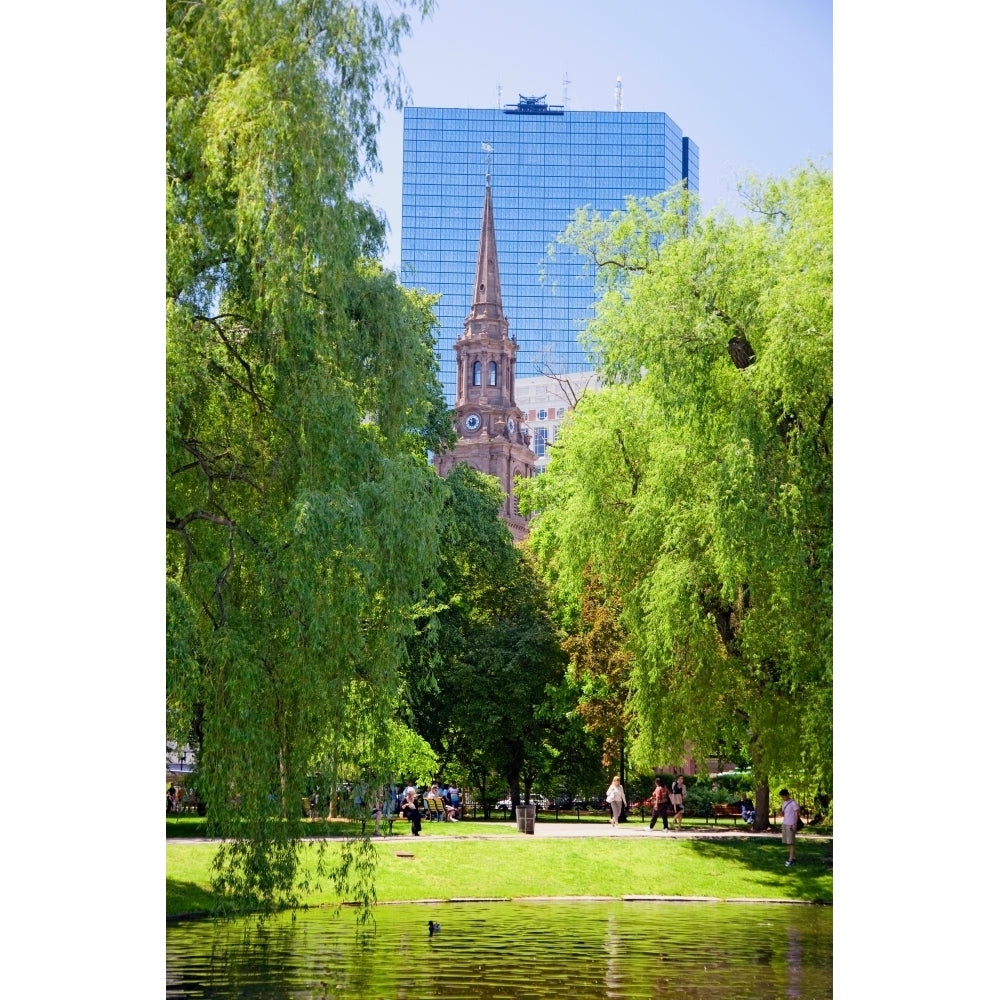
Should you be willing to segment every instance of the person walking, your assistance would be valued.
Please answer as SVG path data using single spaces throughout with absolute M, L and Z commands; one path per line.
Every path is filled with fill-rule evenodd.
M 795 841 L 799 818 L 799 806 L 796 800 L 791 797 L 789 791 L 783 787 L 779 792 L 782 802 L 781 808 L 782 814 L 782 843 L 789 846 L 789 856 L 785 863 L 785 867 L 790 867 L 795 861 Z
M 673 808 L 677 829 L 681 829 L 684 811 L 684 804 L 686 797 L 686 787 L 684 781 L 683 775 L 678 775 L 673 784 L 671 791 L 671 801 Z
M 668 811 L 668 802 L 669 796 L 663 777 L 658 775 L 655 779 L 655 787 L 651 798 L 652 812 L 649 828 L 654 829 L 657 818 L 662 818 L 663 829 L 667 829 L 669 820 Z
M 611 809 L 611 827 L 617 827 L 619 817 L 625 801 L 624 790 L 621 784 L 620 777 L 615 775 L 606 793 L 606 801 Z

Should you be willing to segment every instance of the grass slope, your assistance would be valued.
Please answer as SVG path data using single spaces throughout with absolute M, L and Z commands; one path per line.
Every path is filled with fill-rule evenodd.
M 667 895 L 833 901 L 832 842 L 799 838 L 796 866 L 784 868 L 787 851 L 776 838 L 676 839 L 652 835 L 649 838 L 601 837 L 584 839 L 499 838 L 493 837 L 374 841 L 380 860 L 376 877 L 377 899 L 381 902 L 476 897 Z M 169 842 L 166 846 L 167 915 L 211 911 L 210 863 L 217 847 L 211 843 Z M 312 906 L 342 902 L 331 889 L 324 888 L 301 899 Z M 315 862 L 316 844 L 303 845 L 302 864 L 310 872 Z M 339 857 L 339 844 L 327 844 L 328 860 Z

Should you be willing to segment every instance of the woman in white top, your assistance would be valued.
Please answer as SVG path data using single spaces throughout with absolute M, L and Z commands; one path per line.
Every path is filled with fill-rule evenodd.
M 606 800 L 611 809 L 611 826 L 615 828 L 618 824 L 618 818 L 623 807 L 624 803 L 624 791 L 621 785 L 620 777 L 615 775 L 606 793 Z
M 676 779 L 672 786 L 670 799 L 674 809 L 674 817 L 678 829 L 681 829 L 684 813 L 684 805 L 686 797 L 686 786 L 684 780 L 683 775 L 677 775 Z

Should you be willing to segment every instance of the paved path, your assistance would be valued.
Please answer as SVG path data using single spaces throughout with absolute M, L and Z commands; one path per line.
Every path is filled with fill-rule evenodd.
M 740 826 L 696 827 L 664 830 L 659 823 L 655 829 L 649 829 L 648 821 L 632 820 L 613 828 L 609 823 L 579 822 L 535 822 L 533 837 L 540 838 L 602 838 L 733 839 L 769 838 L 780 840 L 780 827 L 756 834 Z M 436 822 L 428 821 L 423 824 L 419 838 L 396 831 L 390 839 L 392 843 L 407 841 L 434 839 L 509 839 L 530 836 L 519 832 L 515 822 L 493 824 L 498 832 L 482 832 L 471 829 L 467 835 L 459 828 L 449 827 L 449 833 L 435 834 Z M 821 841 L 833 840 L 832 836 L 802 831 L 797 838 Z M 498 831 L 504 827 L 508 829 L 504 832 Z M 377 842 L 380 838 L 372 838 Z
M 559 839 L 582 838 L 723 839 L 780 838 L 780 830 L 753 833 L 736 829 L 717 829 L 697 828 L 665 831 L 659 828 L 651 831 L 646 824 L 628 824 L 613 829 L 608 826 L 582 823 L 578 824 L 536 824 L 533 836 L 540 839 L 544 838 Z M 419 838 L 407 834 L 403 835 L 394 833 L 391 842 L 436 839 L 510 839 L 528 836 L 517 831 L 515 824 L 510 824 L 510 832 L 498 833 L 475 833 L 435 834 L 425 823 Z M 807 834 L 806 839 L 823 840 L 833 839 L 831 835 Z M 797 839 L 804 839 L 801 832 Z
M 533 837 L 540 839 L 604 838 L 695 839 L 749 839 L 763 838 L 780 840 L 780 827 L 754 834 L 744 827 L 730 825 L 714 827 L 696 827 L 664 830 L 659 823 L 652 831 L 647 822 L 638 819 L 613 827 L 608 823 L 582 822 L 535 822 Z M 449 824 L 448 833 L 436 833 L 437 822 L 425 820 L 419 838 L 397 829 L 390 838 L 373 837 L 373 842 L 403 843 L 416 841 L 470 839 L 485 840 L 522 838 L 528 836 L 519 832 L 514 821 L 507 823 L 493 823 L 489 832 L 473 828 L 470 822 L 468 834 L 463 831 L 461 821 L 457 827 Z M 831 841 L 833 836 L 802 831 L 798 836 L 799 840 Z M 208 840 L 200 838 L 169 839 L 167 843 L 204 843 Z M 342 840 L 346 837 L 329 836 L 315 838 L 305 837 L 304 840 Z M 408 831 L 408 824 L 402 820 L 395 820 L 396 825 Z

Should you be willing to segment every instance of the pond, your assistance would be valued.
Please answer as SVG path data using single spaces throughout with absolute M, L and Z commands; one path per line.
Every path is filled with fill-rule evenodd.
M 812 905 L 690 902 L 512 902 L 411 904 L 378 907 L 375 931 L 356 924 L 354 912 L 317 909 L 282 915 L 262 923 L 195 921 L 168 926 L 166 938 L 167 997 L 378 1000 L 394 997 L 529 998 L 637 998 L 670 997 L 763 1000 L 780 997 L 832 998 L 832 908 Z M 440 930 L 429 932 L 428 920 L 440 923 Z

